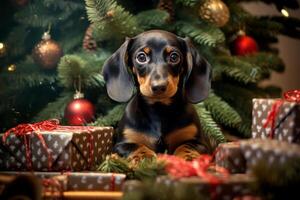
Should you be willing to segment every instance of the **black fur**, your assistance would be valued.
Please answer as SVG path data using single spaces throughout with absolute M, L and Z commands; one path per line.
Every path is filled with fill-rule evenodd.
M 198 52 L 188 39 L 184 39 L 166 31 L 152 30 L 141 34 L 131 39 L 127 39 L 123 45 L 118 49 L 114 55 L 107 60 L 103 68 L 103 72 L 109 96 L 113 99 L 120 102 L 125 102 L 131 99 L 128 104 L 124 115 L 118 126 L 114 151 L 120 155 L 126 157 L 140 146 L 140 144 L 126 142 L 123 132 L 125 128 L 129 128 L 148 136 L 156 139 L 155 145 L 150 149 L 156 152 L 164 152 L 173 153 L 176 148 L 172 148 L 166 144 L 166 138 L 170 133 L 193 124 L 197 127 L 197 133 L 194 138 L 190 140 L 182 141 L 182 144 L 188 144 L 201 153 L 208 153 L 212 150 L 201 131 L 201 126 L 196 111 L 191 103 L 196 103 L 201 101 L 207 97 L 210 88 L 211 68 L 207 62 Z M 168 98 L 165 103 L 155 94 L 148 96 L 141 92 L 138 77 L 149 78 L 149 90 L 154 94 L 154 86 L 156 82 L 163 83 L 168 86 L 168 77 L 179 77 L 176 93 Z M 149 48 L 151 51 L 147 56 L 151 60 L 145 64 L 141 64 L 137 62 L 136 55 L 145 47 Z M 166 61 L 170 54 L 165 51 L 166 47 L 174 47 L 180 58 L 180 62 L 175 64 Z M 132 98 L 134 87 L 138 88 L 136 93 Z

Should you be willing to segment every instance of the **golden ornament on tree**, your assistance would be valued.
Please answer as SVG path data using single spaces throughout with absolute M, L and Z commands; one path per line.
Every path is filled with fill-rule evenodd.
M 199 10 L 199 14 L 201 18 L 214 24 L 218 27 L 221 27 L 225 25 L 229 20 L 230 15 L 229 10 L 225 3 L 224 3 L 220 0 L 207 0 L 200 6 Z
M 33 50 L 33 51 L 32 55 L 35 62 L 40 66 L 45 69 L 52 69 L 56 67 L 59 61 L 63 54 L 63 53 L 62 49 L 58 43 L 51 39 L 49 32 L 46 32 L 43 34 L 42 41 L 37 44 Z

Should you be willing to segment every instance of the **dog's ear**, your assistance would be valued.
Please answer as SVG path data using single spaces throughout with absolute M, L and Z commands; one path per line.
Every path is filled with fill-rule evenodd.
M 126 102 L 132 97 L 134 88 L 134 84 L 131 75 L 128 71 L 127 66 L 128 62 L 128 58 L 127 51 L 129 47 L 128 47 L 131 40 L 130 38 L 126 38 L 126 40 L 116 52 L 109 58 L 108 58 L 104 64 L 103 68 L 102 73 L 106 82 L 106 86 L 109 97 L 114 100 L 120 102 Z
M 189 38 L 186 38 L 182 40 L 184 40 L 186 47 L 186 57 L 188 70 L 185 79 L 185 87 L 188 101 L 192 103 L 197 103 L 205 99 L 208 95 L 209 91 L 211 87 L 211 67 L 209 63 L 200 55 L 195 47 L 194 47 Z

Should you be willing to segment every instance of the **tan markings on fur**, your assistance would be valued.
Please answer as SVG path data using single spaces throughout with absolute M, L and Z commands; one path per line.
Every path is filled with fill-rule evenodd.
M 147 158 L 151 158 L 156 157 L 156 153 L 144 145 L 140 145 L 140 147 L 131 153 L 129 155 L 127 159 L 128 159 L 132 167 L 134 167 L 138 166 L 139 162 L 144 159 Z
M 166 136 L 166 143 L 168 144 L 169 148 L 169 150 L 173 151 L 177 146 L 186 141 L 193 139 L 195 139 L 195 137 L 197 133 L 197 127 L 193 124 L 192 124 L 182 128 L 178 129 L 171 132 Z
M 179 76 L 175 76 L 169 75 L 168 78 L 168 85 L 166 90 L 167 91 L 162 94 L 158 96 L 153 95 L 151 88 L 151 85 L 150 76 L 142 77 L 141 78 L 138 74 L 137 78 L 139 83 L 139 87 L 141 92 L 146 98 L 149 104 L 153 104 L 157 102 L 161 102 L 163 104 L 168 105 L 172 102 L 170 98 L 176 94 L 178 87 L 179 80 Z
M 157 139 L 153 137 L 147 135 L 141 132 L 139 132 L 133 129 L 129 128 L 125 128 L 123 134 L 126 140 L 126 142 L 134 143 L 147 146 L 148 147 L 154 149 Z
M 184 145 L 181 145 L 177 148 L 176 149 L 174 153 L 174 155 L 175 155 L 182 158 L 186 160 L 193 160 L 193 159 L 198 157 L 200 154 L 199 152 L 194 149 L 193 149 L 187 145 L 183 144 Z
M 145 47 L 144 49 L 143 47 L 143 51 L 147 54 L 148 54 L 152 51 L 151 50 L 149 47 Z
M 167 48 L 165 49 L 167 53 L 169 53 L 173 51 L 173 48 L 169 47 L 165 47 Z
M 150 80 L 150 76 L 148 75 L 144 77 L 142 77 L 138 75 L 137 74 L 138 83 L 139 81 L 139 86 L 140 90 L 143 95 L 148 97 L 152 95 L 151 86 Z

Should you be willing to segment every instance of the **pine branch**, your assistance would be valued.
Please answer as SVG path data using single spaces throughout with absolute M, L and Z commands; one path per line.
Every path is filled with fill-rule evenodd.
M 20 26 L 13 27 L 11 31 L 8 35 L 6 39 L 7 45 L 10 47 L 14 47 L 9 49 L 9 54 L 12 58 L 15 57 L 22 55 L 27 50 L 27 46 L 25 45 L 25 41 L 28 36 L 31 33 L 28 31 L 26 26 L 18 25 Z
M 283 25 L 275 21 L 270 20 L 263 17 L 257 17 L 251 16 L 253 17 L 248 17 L 245 21 L 247 29 L 246 31 L 251 35 L 256 35 L 259 39 L 259 36 L 266 36 L 270 35 L 274 36 L 278 35 L 283 28 Z
M 82 87 L 103 87 L 104 85 L 104 80 L 101 74 L 100 73 L 100 66 L 104 63 L 105 59 L 98 60 L 98 62 L 96 66 L 95 63 L 91 61 L 89 62 L 84 59 L 79 55 L 66 55 L 61 58 L 58 68 L 58 75 L 60 82 L 64 87 L 72 89 L 74 89 L 74 84 L 78 86 L 80 83 Z
M 26 87 L 32 87 L 39 86 L 46 83 L 51 84 L 55 83 L 57 81 L 57 77 L 55 73 L 51 72 L 46 72 L 41 69 L 35 64 L 30 56 L 29 55 L 26 59 L 21 62 L 15 64 L 17 69 L 14 73 L 8 72 L 4 72 L 0 74 L 1 80 L 5 85 L 6 83 L 6 90 L 8 90 L 12 88 L 17 89 L 23 89 Z M 13 85 L 10 83 L 14 83 Z
M 54 118 L 61 119 L 64 113 L 64 110 L 66 106 L 73 98 L 73 93 L 71 92 L 63 92 L 59 98 L 58 98 L 53 102 L 48 103 L 48 105 L 43 108 L 34 118 L 33 121 L 40 121 Z
M 252 112 L 252 98 L 262 98 L 271 97 L 273 98 L 279 95 L 280 91 L 278 88 L 268 87 L 270 88 L 259 88 L 254 85 L 242 86 L 244 85 L 239 85 L 234 82 L 231 83 L 227 82 L 222 81 L 214 83 L 214 92 L 223 99 L 231 106 L 237 111 L 242 119 L 242 122 L 236 127 L 241 137 L 247 138 L 251 137 Z
M 55 21 L 58 20 L 57 16 L 52 14 L 50 10 L 45 9 L 45 8 L 42 3 L 42 1 L 37 1 L 33 4 L 29 4 L 27 7 L 20 11 L 15 14 L 15 20 L 22 24 L 33 27 L 42 27 L 45 29 L 47 28 L 49 24 L 55 24 Z
M 203 0 L 177 0 L 175 1 L 178 5 L 179 4 L 185 5 L 183 6 L 193 7 L 201 1 Z
M 289 37 L 296 38 L 296 39 L 300 39 L 300 19 L 292 17 L 287 17 L 279 16 L 276 16 L 272 17 L 266 17 L 265 16 L 266 20 L 270 20 L 275 22 L 280 23 L 283 28 L 280 31 L 280 33 Z
M 205 109 L 204 103 L 200 103 L 195 106 L 195 107 L 200 120 L 205 139 L 206 137 L 207 139 L 206 141 L 208 142 L 207 146 L 212 150 L 220 143 L 225 142 L 225 138 L 220 128 L 217 124 L 212 117 L 211 112 Z
M 136 169 L 134 169 L 134 172 L 133 177 L 136 179 L 142 180 L 149 179 L 153 179 L 160 175 L 164 175 L 166 174 L 165 169 L 165 164 L 162 162 L 157 161 L 156 157 L 151 159 L 144 159 L 140 161 Z
M 259 66 L 267 70 L 270 69 L 279 72 L 283 72 L 284 68 L 284 64 L 281 58 L 278 56 L 272 53 L 264 52 L 259 52 L 253 55 L 248 55 L 241 57 L 239 57 L 239 59 L 246 62 L 251 63 L 254 65 Z
M 119 6 L 115 0 L 85 0 L 86 4 L 86 8 L 89 21 L 94 24 L 98 32 L 107 31 L 109 32 L 111 37 L 116 36 L 123 37 L 136 35 L 138 33 L 142 32 L 142 29 L 138 26 L 136 18 L 132 15 L 129 12 L 125 11 L 123 7 Z M 100 38 L 94 38 L 97 40 Z
M 223 34 L 221 30 L 216 27 L 213 26 L 206 23 L 196 24 L 198 25 L 193 24 L 193 25 L 189 23 L 181 21 L 182 22 L 177 22 L 175 25 L 177 33 L 182 36 L 187 36 L 193 39 L 197 44 L 211 47 L 215 47 L 219 44 L 224 42 L 225 40 L 224 34 Z
M 94 126 L 115 126 L 119 121 L 123 115 L 123 114 L 125 110 L 125 105 L 121 104 L 122 105 L 118 105 L 111 109 L 107 114 L 108 115 L 102 116 L 104 117 L 99 117 L 96 121 L 91 124 Z
M 126 174 L 131 173 L 131 168 L 130 170 L 129 164 L 126 159 L 120 157 L 114 154 L 111 155 L 106 157 L 104 161 L 101 163 L 97 169 L 99 171 L 105 173 L 122 173 Z
M 228 104 L 219 97 L 212 92 L 208 95 L 210 96 L 204 101 L 205 108 L 210 112 L 212 116 L 217 122 L 229 127 L 236 127 L 240 124 L 242 120 L 239 114 Z
M 233 78 L 233 79 L 246 84 L 251 83 L 255 83 L 261 80 L 269 75 L 269 71 L 266 69 L 267 70 L 263 70 L 258 66 L 254 65 L 250 62 L 246 62 L 238 57 L 234 56 L 219 56 L 218 59 L 219 63 L 214 65 L 215 66 L 214 70 L 221 71 L 227 76 Z
M 169 13 L 165 11 L 156 9 L 151 10 L 143 11 L 136 15 L 137 22 L 140 26 L 142 28 L 145 30 L 156 28 L 161 28 L 166 24 L 169 17 Z

